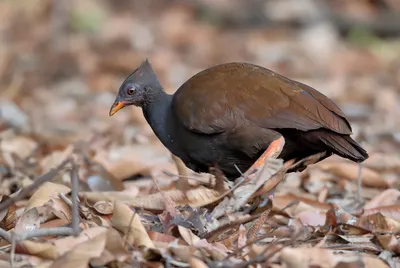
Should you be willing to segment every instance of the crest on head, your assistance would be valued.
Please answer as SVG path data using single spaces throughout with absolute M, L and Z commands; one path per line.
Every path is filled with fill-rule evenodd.
M 162 87 L 147 57 L 136 70 L 129 75 L 121 85 L 119 89 L 118 94 L 110 110 L 109 116 L 111 116 L 121 109 L 127 106 L 132 105 L 143 107 L 146 103 L 151 102 L 153 98 L 158 92 L 162 91 Z

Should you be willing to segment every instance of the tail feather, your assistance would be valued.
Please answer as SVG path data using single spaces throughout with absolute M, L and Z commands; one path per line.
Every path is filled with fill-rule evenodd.
M 331 148 L 334 153 L 342 157 L 347 158 L 351 160 L 359 163 L 365 160 L 369 157 L 367 151 L 364 149 L 355 141 L 348 135 L 342 135 L 337 134 L 333 135 L 324 135 L 320 136 L 320 140 L 325 144 Z

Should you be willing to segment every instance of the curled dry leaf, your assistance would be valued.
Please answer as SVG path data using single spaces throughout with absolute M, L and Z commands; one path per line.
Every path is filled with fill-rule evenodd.
M 400 196 L 400 192 L 396 189 L 387 189 L 376 196 L 364 205 L 364 209 L 368 210 L 371 209 L 379 207 L 392 205 L 400 203 L 399 202 Z
M 15 227 L 17 220 L 17 216 L 16 211 L 17 213 L 17 207 L 14 203 L 10 205 L 7 210 L 2 210 L 4 211 L 0 212 L 3 217 L 0 223 L 0 228 L 1 228 L 7 231 Z M 3 201 L 7 199 L 9 199 L 9 197 L 7 197 L 3 196 Z
M 38 242 L 29 240 L 25 240 L 17 244 L 16 252 L 23 254 L 28 254 L 43 258 L 50 259 L 54 260 L 65 254 L 65 253 L 73 248 L 77 245 L 93 238 L 102 233 L 107 231 L 107 229 L 102 227 L 94 227 L 83 230 L 77 237 L 70 236 L 53 240 L 45 242 Z
M 357 180 L 359 172 L 359 164 L 351 162 L 338 161 L 338 162 L 325 161 L 318 164 L 318 167 L 325 171 L 328 171 L 332 173 L 341 178 L 344 178 L 352 180 Z M 388 188 L 388 183 L 376 172 L 367 167 L 363 167 L 362 170 L 362 176 L 361 174 L 362 184 L 365 186 L 379 188 Z
M 126 193 L 122 192 L 81 192 L 80 196 L 87 199 L 90 202 L 94 203 L 100 201 L 121 201 L 135 207 L 139 207 L 150 210 L 164 211 L 165 207 L 165 196 L 167 196 L 175 203 L 180 206 L 189 205 L 192 207 L 200 207 L 208 205 L 219 199 L 220 195 L 218 192 L 204 187 L 201 187 L 184 192 L 177 190 L 164 191 L 145 196 L 141 196 L 133 197 Z
M 59 218 L 61 219 L 65 219 L 69 221 L 73 220 L 72 219 L 72 214 L 70 206 L 67 204 L 62 200 L 58 198 L 49 198 L 51 199 L 42 206 L 45 210 L 43 214 L 53 214 Z
M 26 211 L 34 207 L 37 207 L 42 206 L 52 198 L 58 198 L 58 193 L 66 194 L 70 192 L 70 188 L 61 184 L 58 184 L 50 182 L 46 182 L 37 189 L 30 198 L 27 205 L 26 204 L 25 211 Z
M 99 267 L 100 266 L 104 266 L 110 263 L 115 261 L 120 262 L 124 262 L 130 255 L 124 245 L 124 241 L 118 231 L 110 227 L 107 231 L 106 244 L 105 249 L 102 253 L 100 257 L 91 260 L 90 263 L 93 266 Z
M 16 136 L 6 139 L 2 140 L 0 143 L 0 151 L 17 155 L 20 159 L 24 159 L 30 155 L 37 147 L 38 146 L 36 142 L 29 138 L 22 136 Z
M 178 229 L 180 234 L 184 240 L 188 245 L 193 245 L 199 241 L 200 239 L 199 237 L 194 234 L 193 233 L 191 230 L 182 226 L 178 225 Z
M 386 217 L 379 213 L 369 215 L 360 217 L 354 225 L 355 226 L 359 227 L 374 233 L 377 232 L 400 232 L 400 222 L 394 220 Z
M 92 237 L 86 241 L 74 246 L 71 250 L 67 252 L 55 261 L 50 268 L 61 268 L 66 267 L 64 268 L 73 267 L 87 267 L 89 263 L 92 259 L 100 257 L 103 252 L 105 248 L 107 236 L 107 229 L 103 228 L 103 231 Z
M 94 209 L 99 213 L 105 215 L 113 213 L 114 208 L 114 204 L 112 202 L 102 201 L 97 201 L 93 206 Z
M 393 219 L 400 222 L 400 204 L 398 205 L 393 205 L 378 207 L 364 210 L 363 216 L 367 216 L 372 214 L 379 213 L 386 217 Z
M 348 252 L 340 254 L 336 254 L 334 250 L 323 249 L 319 248 L 283 248 L 279 255 L 279 258 L 283 265 L 288 268 L 297 268 L 320 267 L 335 267 L 340 264 L 345 265 L 345 264 L 350 265 L 362 265 L 362 267 L 384 268 L 388 267 L 384 262 L 376 257 L 371 256 L 371 255 Z
M 125 204 L 121 202 L 116 201 L 114 205 L 114 212 L 113 216 L 111 220 L 112 226 L 118 230 L 124 233 L 126 241 L 130 244 L 135 245 L 138 247 L 144 246 L 148 248 L 154 248 L 154 244 L 149 237 L 141 221 L 140 217 L 137 213 L 133 211 Z
M 388 250 L 398 254 L 400 253 L 400 245 L 399 241 L 394 235 L 390 234 L 385 234 L 381 235 L 377 235 L 376 237 L 380 245 L 386 250 Z
M 39 213 L 37 209 L 38 208 L 32 208 L 24 212 L 17 222 L 16 226 L 15 227 L 15 232 L 20 233 L 28 231 L 34 231 L 34 230 L 39 228 L 40 226 L 40 222 Z

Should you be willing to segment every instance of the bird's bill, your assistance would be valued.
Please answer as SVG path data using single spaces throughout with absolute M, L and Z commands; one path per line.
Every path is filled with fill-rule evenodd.
M 109 116 L 112 116 L 113 115 L 120 110 L 125 107 L 126 103 L 127 102 L 121 101 L 117 101 L 116 103 L 115 101 L 111 108 L 109 114 Z

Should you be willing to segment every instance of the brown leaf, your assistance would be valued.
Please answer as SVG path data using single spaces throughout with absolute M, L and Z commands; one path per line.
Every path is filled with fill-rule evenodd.
M 93 237 L 86 241 L 74 246 L 73 248 L 61 257 L 56 260 L 52 265 L 51 268 L 76 267 L 87 267 L 91 259 L 97 258 L 101 255 L 105 248 L 107 236 L 107 229 L 104 228 L 102 232 Z
M 180 234 L 184 240 L 188 245 L 193 245 L 199 241 L 200 239 L 199 237 L 194 234 L 193 233 L 191 230 L 182 226 L 178 225 L 178 229 Z
M 382 192 L 378 195 L 377 195 L 372 199 L 364 205 L 364 209 L 368 210 L 370 209 L 379 207 L 392 205 L 397 204 L 400 198 L 400 192 L 396 189 L 387 189 Z
M 3 214 L 4 212 L 4 217 L 1 221 L 0 224 L 0 228 L 2 228 L 7 231 L 15 227 L 17 220 L 17 216 L 16 214 L 17 208 L 16 204 L 12 203 L 8 208 L 8 209 L 1 212 Z M 3 201 L 10 198 L 7 197 L 3 196 Z
M 343 178 L 353 180 L 357 180 L 359 172 L 359 166 L 357 163 L 340 161 L 336 162 L 325 161 L 318 164 L 318 167 L 325 171 L 328 171 L 333 173 L 340 178 Z M 376 172 L 372 170 L 367 167 L 363 167 L 362 170 L 362 176 L 361 174 L 362 183 L 364 186 L 380 188 L 386 188 L 390 185 Z
M 110 227 L 107 232 L 106 245 L 105 249 L 102 253 L 100 257 L 91 260 L 90 263 L 93 266 L 104 266 L 114 261 L 123 262 L 127 260 L 130 255 L 127 249 L 125 248 L 123 239 L 118 231 Z
M 282 264 L 289 268 L 293 268 L 324 267 L 334 267 L 339 264 L 343 263 L 347 264 L 354 263 L 368 264 L 369 265 L 364 267 L 370 267 L 379 268 L 388 267 L 384 262 L 376 257 L 371 256 L 366 254 L 361 255 L 357 253 L 348 252 L 340 254 L 336 254 L 334 250 L 323 249 L 317 248 L 284 248 L 279 255 L 279 258 L 282 262 Z
M 20 233 L 27 231 L 34 231 L 34 230 L 39 228 L 40 226 L 40 222 L 39 213 L 37 209 L 35 207 L 24 212 L 17 222 L 16 226 L 15 227 L 15 232 Z
M 125 204 L 121 202 L 116 201 L 114 205 L 114 213 L 111 220 L 112 226 L 125 234 L 126 238 L 125 238 L 128 243 L 132 245 L 134 244 L 138 247 L 144 246 L 148 248 L 154 248 L 154 244 L 149 237 L 141 221 L 140 217 L 137 213 L 133 211 Z
M 180 206 L 189 205 L 192 207 L 201 207 L 212 203 L 219 199 L 220 194 L 216 191 L 204 187 L 201 187 L 184 192 L 177 190 L 164 191 L 145 196 L 141 196 L 133 197 L 126 193 L 122 192 L 81 192 L 80 195 L 83 198 L 87 198 L 87 200 L 93 203 L 100 201 L 123 201 L 135 207 L 140 207 L 145 209 L 163 211 L 165 208 L 165 195 L 171 198 L 173 202 Z
M 2 140 L 0 142 L 0 151 L 8 153 L 16 154 L 20 159 L 24 159 L 30 155 L 37 147 L 38 146 L 36 142 L 29 138 L 22 136 L 16 136 L 11 138 Z
M 46 182 L 37 189 L 30 198 L 28 203 L 25 208 L 25 212 L 26 211 L 32 208 L 42 206 L 52 198 L 58 198 L 58 193 L 66 194 L 71 191 L 69 187 L 63 185 L 50 182 Z
M 393 219 L 400 222 L 400 205 L 388 205 L 390 206 L 385 206 L 368 209 L 364 210 L 363 216 L 367 216 L 372 214 L 379 213 L 386 217 Z
M 360 217 L 354 225 L 355 226 L 359 227 L 372 232 L 399 232 L 400 230 L 400 222 L 391 219 L 384 216 L 380 213 L 377 213 L 369 215 Z
M 81 232 L 78 237 L 69 236 L 46 242 L 40 242 L 25 240 L 17 244 L 17 248 L 16 252 L 23 254 L 28 254 L 48 259 L 56 259 L 63 255 L 68 251 L 72 249 L 77 245 L 81 243 L 85 242 L 107 231 L 107 229 L 102 227 L 95 227 L 86 229 Z

